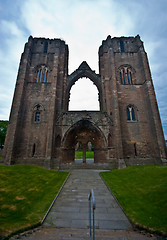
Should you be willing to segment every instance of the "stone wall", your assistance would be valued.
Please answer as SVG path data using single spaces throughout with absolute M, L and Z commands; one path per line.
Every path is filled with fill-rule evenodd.
M 112 38 L 109 36 L 102 43 L 99 49 L 99 74 L 96 74 L 85 61 L 72 74 L 68 75 L 68 46 L 61 39 L 29 38 L 21 58 L 11 111 L 9 124 L 5 142 L 4 155 L 6 164 L 20 163 L 41 165 L 47 168 L 52 168 L 74 164 L 75 145 L 80 141 L 84 148 L 89 141 L 95 145 L 94 156 L 94 165 L 113 167 L 117 167 L 135 164 L 162 164 L 162 160 L 166 158 L 166 148 L 158 108 L 147 57 L 143 44 L 139 36 L 131 37 Z M 87 77 L 96 85 L 99 92 L 100 112 L 81 111 L 69 112 L 68 108 L 70 89 L 80 77 Z

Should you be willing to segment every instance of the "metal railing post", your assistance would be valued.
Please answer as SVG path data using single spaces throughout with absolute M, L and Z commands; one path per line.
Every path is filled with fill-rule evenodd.
M 91 199 L 89 199 L 89 219 L 90 233 L 90 238 L 91 236 Z
M 93 189 L 92 188 L 88 196 L 89 204 L 89 217 L 90 231 L 90 237 L 92 236 L 91 231 L 92 227 L 91 226 L 91 198 L 92 200 L 93 217 L 93 240 L 95 240 L 95 213 L 96 205 L 94 193 Z

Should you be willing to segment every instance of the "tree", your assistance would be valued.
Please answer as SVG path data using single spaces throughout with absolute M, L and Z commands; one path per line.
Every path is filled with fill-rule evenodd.
M 8 121 L 4 120 L 6 121 L 2 120 L 0 120 L 0 147 L 1 149 L 3 144 L 4 146 L 5 138 L 6 134 L 8 125 Z

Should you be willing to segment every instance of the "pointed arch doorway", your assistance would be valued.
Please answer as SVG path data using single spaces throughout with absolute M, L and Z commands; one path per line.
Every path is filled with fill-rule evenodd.
M 77 158 L 80 163 L 99 163 L 100 161 L 104 161 L 105 158 L 106 160 L 106 140 L 103 133 L 102 133 L 100 129 L 91 122 L 89 120 L 83 119 L 73 125 L 65 134 L 63 141 L 63 156 L 62 161 L 67 162 L 75 163 L 75 155 L 76 151 L 81 152 L 80 154 L 80 158 Z

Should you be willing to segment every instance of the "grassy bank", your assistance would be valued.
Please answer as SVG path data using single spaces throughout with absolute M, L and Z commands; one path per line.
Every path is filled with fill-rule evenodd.
M 161 233 L 167 234 L 167 166 L 133 166 L 125 169 L 119 170 L 113 170 L 109 172 L 102 172 L 101 175 L 104 179 L 107 184 L 116 197 L 130 219 L 134 224 L 144 227 L 156 232 Z
M 0 167 L 0 204 L 1 208 L 0 215 L 0 236 L 7 236 L 13 232 L 17 231 L 24 228 L 34 225 L 40 222 L 44 216 L 49 207 L 59 190 L 62 185 L 68 174 L 69 173 L 64 172 L 60 172 L 51 170 L 47 170 L 36 166 L 29 166 L 21 165 L 5 166 L 1 164 Z

